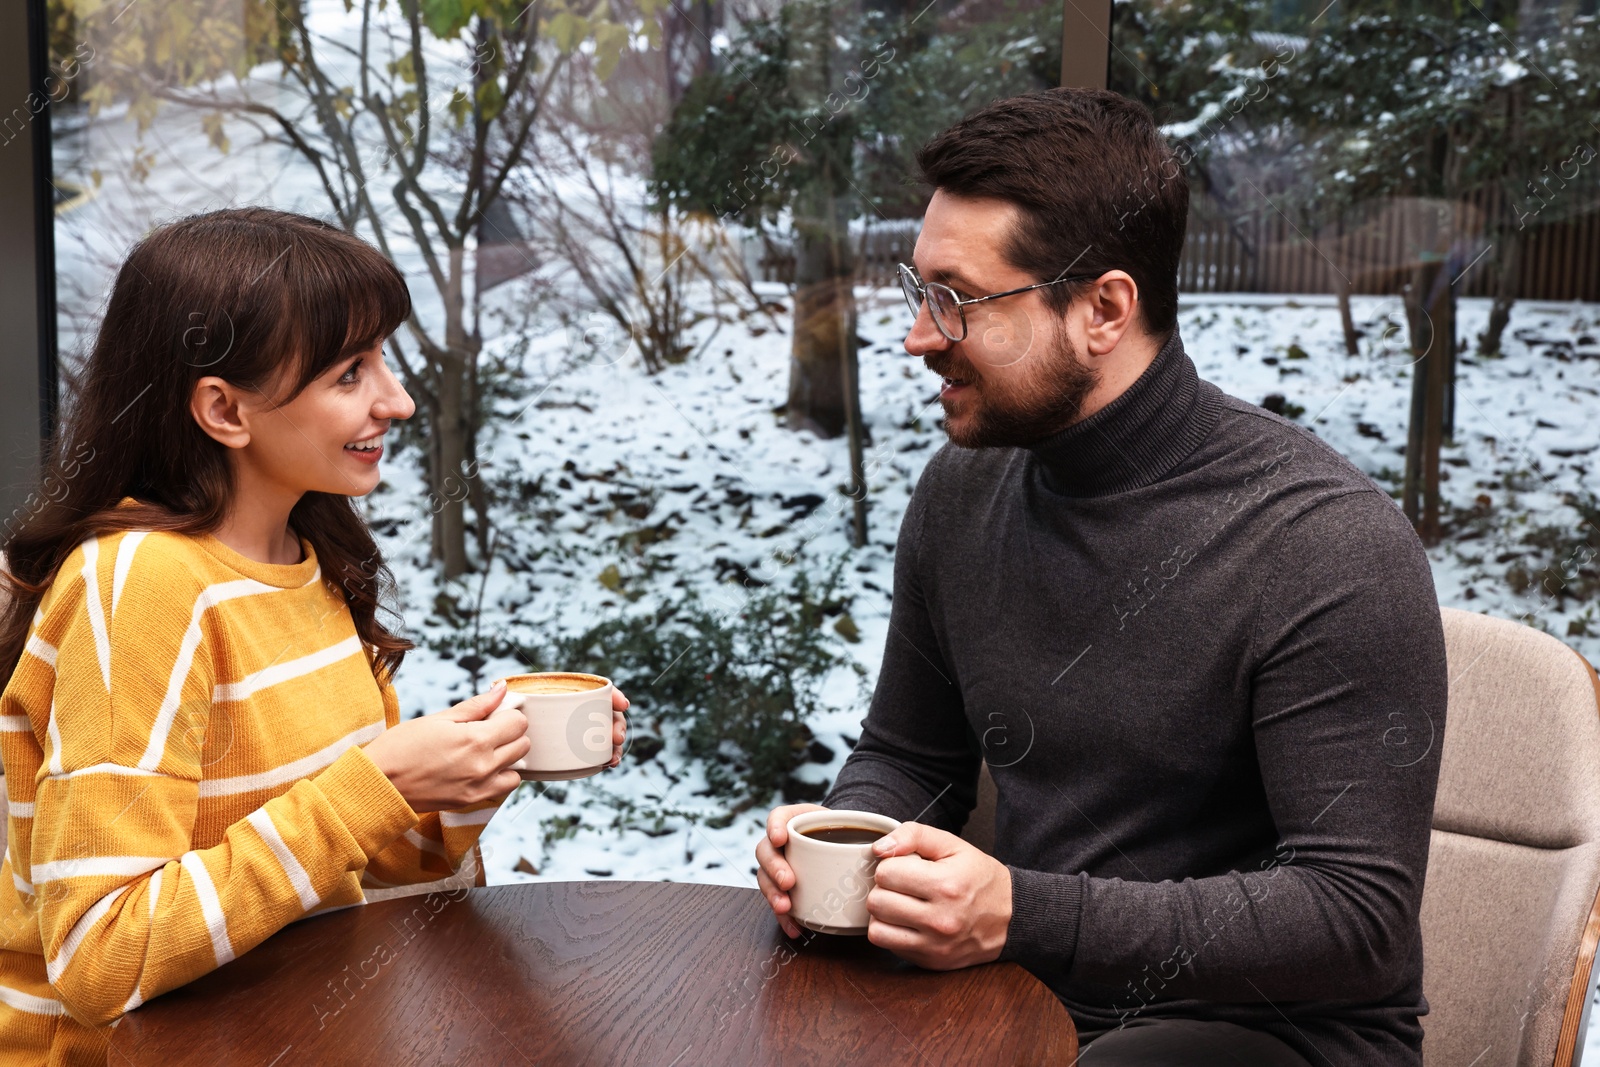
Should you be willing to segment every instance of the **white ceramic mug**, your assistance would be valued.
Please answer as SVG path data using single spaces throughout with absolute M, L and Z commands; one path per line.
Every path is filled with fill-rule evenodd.
M 890 833 L 900 825 L 896 820 L 880 814 L 860 811 L 823 809 L 798 814 L 787 823 L 788 841 L 783 850 L 785 859 L 795 873 L 795 885 L 787 891 L 791 902 L 790 918 L 803 927 L 821 933 L 864 935 L 870 922 L 865 899 L 873 886 L 878 859 L 872 852 L 872 841 L 850 844 L 826 841 L 807 836 L 806 831 L 848 827 L 880 831 L 880 836 Z
M 531 744 L 528 754 L 511 766 L 526 781 L 564 781 L 590 776 L 605 768 L 613 754 L 612 682 L 600 676 L 570 672 L 538 672 L 501 678 L 508 686 L 500 707 L 520 709 L 528 719 L 527 734 Z

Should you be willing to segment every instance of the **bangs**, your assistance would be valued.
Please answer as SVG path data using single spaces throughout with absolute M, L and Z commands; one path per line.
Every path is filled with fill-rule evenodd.
M 299 368 L 291 398 L 344 358 L 382 342 L 408 318 L 412 307 L 407 285 L 397 268 L 377 250 L 352 235 L 330 228 L 302 231 L 277 266 L 285 304 L 283 308 L 283 349 Z

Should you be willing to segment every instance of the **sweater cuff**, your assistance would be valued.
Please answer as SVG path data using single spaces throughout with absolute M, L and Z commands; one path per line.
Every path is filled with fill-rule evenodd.
M 351 747 L 315 778 L 315 783 L 328 800 L 338 818 L 369 860 L 376 856 L 417 823 L 419 818 L 387 777 L 360 747 Z
M 1064 973 L 1070 966 L 1074 957 L 1083 903 L 1083 876 L 1034 871 L 1008 865 L 1012 882 L 1012 914 L 1005 945 L 999 958 L 1016 962 L 1031 970 Z

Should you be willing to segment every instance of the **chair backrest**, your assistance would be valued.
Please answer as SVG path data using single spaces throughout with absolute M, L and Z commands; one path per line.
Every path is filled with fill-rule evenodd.
M 1448 713 L 1422 911 L 1424 990 L 1432 1010 L 1424 1019 L 1424 1060 L 1431 1067 L 1569 1067 L 1581 1052 L 1596 944 L 1600 937 L 1600 679 L 1586 660 L 1555 638 L 1518 623 L 1448 608 L 1442 610 L 1449 671 Z

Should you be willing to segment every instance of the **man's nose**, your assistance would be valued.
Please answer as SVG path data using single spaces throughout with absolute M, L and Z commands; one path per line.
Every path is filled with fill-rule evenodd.
M 928 304 L 924 301 L 904 341 L 904 349 L 909 355 L 920 357 L 930 352 L 949 348 L 953 343 L 935 326 Z

